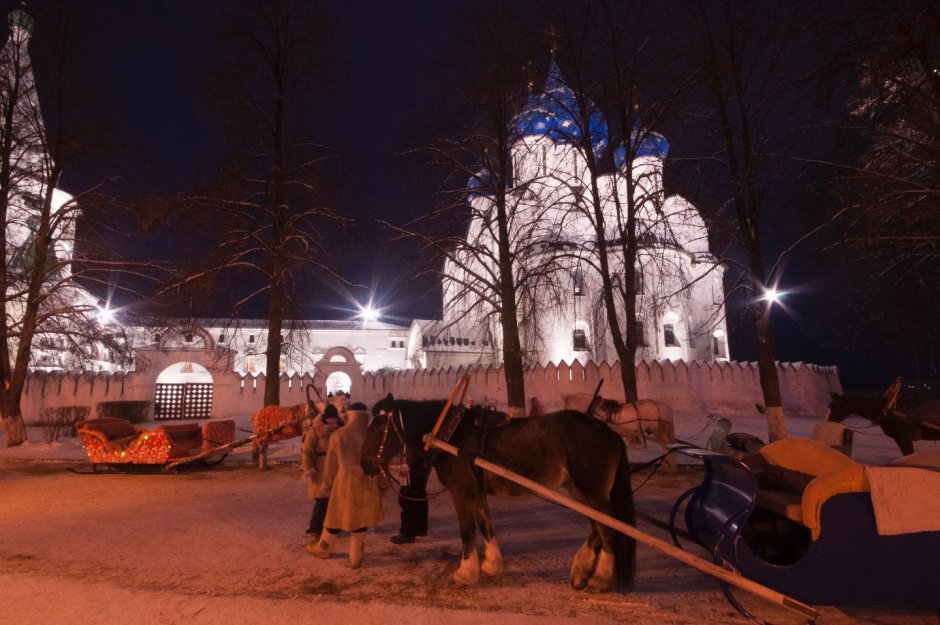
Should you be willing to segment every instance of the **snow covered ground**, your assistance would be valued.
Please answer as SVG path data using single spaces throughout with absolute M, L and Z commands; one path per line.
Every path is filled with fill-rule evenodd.
M 29 444 L 8 450 L 0 437 L 0 589 L 0 623 L 104 625 L 132 622 L 139 625 L 292 624 L 308 622 L 364 625 L 500 623 L 504 625 L 630 623 L 634 625 L 737 624 L 746 623 L 726 602 L 711 578 L 650 548 L 641 545 L 634 593 L 591 595 L 569 589 L 566 580 L 571 557 L 587 533 L 587 523 L 575 513 L 538 499 L 491 501 L 506 562 L 505 574 L 469 589 L 454 588 L 448 580 L 457 563 L 460 546 L 453 509 L 446 493 L 431 500 L 431 534 L 412 545 L 394 546 L 387 539 L 398 530 L 396 495 L 389 490 L 383 498 L 386 520 L 368 533 L 364 568 L 355 571 L 345 567 L 346 539 L 340 538 L 333 560 L 319 561 L 303 551 L 304 531 L 311 508 L 298 474 L 299 440 L 283 442 L 272 446 L 272 469 L 264 473 L 249 466 L 250 450 L 238 450 L 217 467 L 163 475 L 79 475 L 66 469 L 88 467 L 77 440 L 43 444 L 41 431 L 31 429 Z M 696 466 L 684 466 L 678 476 L 655 475 L 647 482 L 637 475 L 637 509 L 664 520 L 677 496 L 701 479 Z M 936 614 L 822 608 L 819 625 L 936 625 Z M 854 457 L 865 462 L 888 462 L 899 455 L 884 435 L 857 434 Z M 782 625 L 802 622 L 795 614 L 740 592 L 738 597 L 761 617 Z M 709 422 L 703 415 L 678 415 L 678 436 L 704 445 L 710 431 Z M 734 415 L 734 429 L 767 438 L 764 422 L 760 415 Z M 816 420 L 792 415 L 787 418 L 791 434 L 808 436 Z M 655 456 L 656 449 L 630 450 L 635 463 Z M 640 522 L 639 528 L 665 540 L 662 529 Z M 918 449 L 940 449 L 936 444 L 919 442 Z

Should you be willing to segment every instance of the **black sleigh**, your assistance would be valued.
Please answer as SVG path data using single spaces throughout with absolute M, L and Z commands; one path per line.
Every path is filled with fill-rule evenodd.
M 677 521 L 684 505 L 684 521 L 689 536 L 712 555 L 715 561 L 754 581 L 806 603 L 829 606 L 940 610 L 940 519 L 935 510 L 940 498 L 940 467 L 917 466 L 917 457 L 905 457 L 905 466 L 874 467 L 860 464 L 826 445 L 807 439 L 784 439 L 763 447 L 759 452 L 742 460 L 706 449 L 688 448 L 676 450 L 704 462 L 704 481 L 679 497 L 669 518 L 673 541 L 679 546 Z M 725 593 L 731 603 L 748 616 L 725 585 Z

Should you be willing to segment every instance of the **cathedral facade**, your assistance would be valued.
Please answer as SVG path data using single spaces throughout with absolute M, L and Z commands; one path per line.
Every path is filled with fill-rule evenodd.
M 506 194 L 510 246 L 513 257 L 522 345 L 527 365 L 580 361 L 611 362 L 617 360 L 602 298 L 598 248 L 604 247 L 615 293 L 623 288 L 626 265 L 622 251 L 622 227 L 631 189 L 635 207 L 637 252 L 636 273 L 638 360 L 721 360 L 729 358 L 724 310 L 723 269 L 709 251 L 708 231 L 698 210 L 682 196 L 666 194 L 661 177 L 670 146 L 662 135 L 634 128 L 629 159 L 622 145 L 607 155 L 608 128 L 601 114 L 590 114 L 591 145 L 597 162 L 613 163 L 611 170 L 595 177 L 603 208 L 604 240 L 599 242 L 595 226 L 598 221 L 589 193 L 593 183 L 581 145 L 576 98 L 553 63 L 542 91 L 531 94 L 524 110 L 514 119 L 512 148 L 513 184 Z M 493 227 L 495 206 L 493 194 L 484 190 L 487 172 L 483 171 L 469 180 L 466 193 L 470 217 L 465 244 L 445 263 L 443 319 L 413 321 L 408 344 L 408 365 L 417 368 L 500 363 L 502 334 L 497 307 L 479 294 L 486 287 L 480 277 L 496 275 L 497 236 Z M 616 298 L 623 332 L 623 295 Z

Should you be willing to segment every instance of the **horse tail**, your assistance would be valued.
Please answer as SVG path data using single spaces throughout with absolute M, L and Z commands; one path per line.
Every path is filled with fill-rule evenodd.
M 610 494 L 612 514 L 619 521 L 635 526 L 635 513 L 630 471 L 625 448 L 619 460 Z M 631 589 L 634 581 L 637 545 L 635 539 L 616 530 L 614 541 L 614 554 L 618 588 L 622 591 L 627 591 Z

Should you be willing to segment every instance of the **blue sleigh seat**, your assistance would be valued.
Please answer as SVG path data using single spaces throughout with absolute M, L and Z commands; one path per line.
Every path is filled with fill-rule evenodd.
M 807 603 L 821 605 L 915 609 L 938 609 L 940 605 L 940 530 L 880 535 L 867 477 L 866 467 L 810 439 L 785 439 L 765 446 L 758 454 L 741 461 L 733 457 L 704 449 L 678 449 L 681 453 L 704 462 L 704 481 L 678 498 L 670 519 L 675 539 L 677 532 L 676 522 L 681 506 L 685 504 L 684 522 L 690 535 L 718 561 L 735 569 L 748 578 Z M 940 493 L 911 493 L 911 500 L 936 500 Z M 787 552 L 767 559 L 767 549 Z

